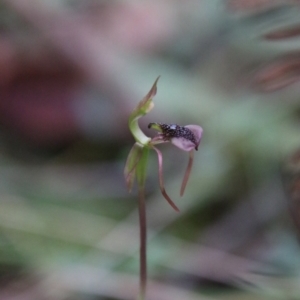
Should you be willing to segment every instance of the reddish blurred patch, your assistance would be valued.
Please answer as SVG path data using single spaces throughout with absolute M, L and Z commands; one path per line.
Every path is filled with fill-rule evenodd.
M 29 142 L 39 146 L 55 146 L 69 141 L 76 136 L 77 128 L 75 121 L 70 109 L 69 102 L 72 101 L 72 86 L 64 80 L 59 80 L 59 78 L 44 78 L 34 79 L 30 78 L 15 82 L 9 86 L 1 89 L 0 94 L 0 123 L 12 134 L 16 134 Z
M 77 125 L 70 109 L 70 101 L 72 101 L 74 90 L 78 84 L 78 75 L 72 66 L 51 50 L 50 47 L 33 41 L 28 49 L 22 49 L 11 39 L 0 37 L 0 123 L 9 135 L 16 135 L 24 140 L 37 146 L 57 146 L 70 141 L 78 134 Z
M 267 40 L 279 40 L 291 38 L 295 38 L 300 37 L 300 23 L 299 25 L 284 29 L 273 31 L 264 35 L 263 37 Z
M 254 88 L 264 92 L 270 92 L 285 88 L 290 85 L 300 81 L 300 54 L 293 57 L 287 57 L 279 60 L 264 67 L 257 72 L 254 76 L 253 84 L 254 82 Z

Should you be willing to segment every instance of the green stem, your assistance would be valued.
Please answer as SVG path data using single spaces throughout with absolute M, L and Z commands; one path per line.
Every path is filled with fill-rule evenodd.
M 137 180 L 139 188 L 139 215 L 140 237 L 140 287 L 139 300 L 143 300 L 145 299 L 147 280 L 147 232 L 146 215 L 145 192 L 145 186 L 147 165 L 149 150 L 148 146 L 143 148 L 142 156 L 137 166 Z
M 139 300 L 143 300 L 145 299 L 147 280 L 147 247 L 146 242 L 147 244 L 146 215 L 146 209 L 145 200 L 144 189 L 140 189 L 139 192 L 139 214 L 140 236 L 140 285 Z

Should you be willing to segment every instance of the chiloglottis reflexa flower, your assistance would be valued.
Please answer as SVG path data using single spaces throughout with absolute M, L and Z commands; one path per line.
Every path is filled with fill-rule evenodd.
M 182 126 L 175 124 L 153 123 L 149 123 L 148 128 L 159 130 L 158 131 L 158 135 L 152 138 L 150 143 L 155 151 L 157 152 L 159 165 L 159 176 L 160 188 L 163 195 L 166 199 L 172 206 L 170 197 L 168 195 L 165 190 L 163 182 L 163 162 L 162 155 L 161 151 L 156 148 L 155 145 L 162 143 L 170 142 L 181 150 L 189 152 L 189 160 L 181 186 L 180 193 L 181 197 L 184 194 L 185 188 L 190 175 L 193 163 L 194 153 L 194 149 L 197 150 L 201 140 L 203 131 L 202 127 L 197 125 L 190 125 Z
M 154 108 L 153 98 L 156 94 L 158 77 L 149 92 L 138 104 L 129 117 L 129 127 L 136 141 L 129 154 L 126 163 L 124 173 L 127 186 L 130 192 L 136 179 L 140 188 L 144 186 L 146 175 L 147 154 L 149 149 L 152 149 L 156 151 L 158 158 L 158 167 L 159 183 L 162 194 L 164 197 L 177 212 L 178 208 L 165 191 L 163 179 L 163 157 L 161 152 L 156 146 L 162 143 L 171 143 L 180 149 L 189 153 L 189 160 L 181 186 L 180 195 L 182 196 L 184 192 L 192 167 L 194 155 L 194 150 L 198 150 L 202 136 L 203 130 L 201 126 L 195 125 L 191 125 L 181 126 L 176 124 L 150 123 L 147 128 L 158 130 L 158 134 L 152 138 L 146 136 L 139 126 L 138 119 L 150 112 Z

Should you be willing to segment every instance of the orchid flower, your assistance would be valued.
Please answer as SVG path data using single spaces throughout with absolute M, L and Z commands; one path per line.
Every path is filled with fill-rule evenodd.
M 150 123 L 147 128 L 152 128 L 159 131 L 158 135 L 152 139 L 150 143 L 155 151 L 157 152 L 159 164 L 159 179 L 161 191 L 163 195 L 175 210 L 179 210 L 172 201 L 165 191 L 163 183 L 162 166 L 162 154 L 154 145 L 161 143 L 170 142 L 181 150 L 189 152 L 189 160 L 188 164 L 182 183 L 180 191 L 181 197 L 184 193 L 184 192 L 191 170 L 193 162 L 194 153 L 194 149 L 197 150 L 201 140 L 203 130 L 201 126 L 196 125 L 192 125 L 180 126 L 176 124 L 171 124 L 171 125 L 159 123 Z
M 169 125 L 161 123 L 150 123 L 147 128 L 156 129 L 159 133 L 153 138 L 146 136 L 140 128 L 138 123 L 138 119 L 150 112 L 154 106 L 152 99 L 156 94 L 158 77 L 148 93 L 138 104 L 129 117 L 129 128 L 136 142 L 130 151 L 127 159 L 124 171 L 125 180 L 129 191 L 130 192 L 136 179 L 138 185 L 139 201 L 140 240 L 140 291 L 139 300 L 145 300 L 146 283 L 147 279 L 146 273 L 146 221 L 145 198 L 145 187 L 146 173 L 149 150 L 155 150 L 158 157 L 158 168 L 159 182 L 161 193 L 170 205 L 177 211 L 180 211 L 167 193 L 164 187 L 163 174 L 163 159 L 161 151 L 155 146 L 159 144 L 169 142 L 184 151 L 189 152 L 189 159 L 185 174 L 181 185 L 180 194 L 182 197 L 192 168 L 194 153 L 194 149 L 197 150 L 201 140 L 203 130 L 200 126 L 194 125 L 180 126 L 176 124 Z
M 140 167 L 148 162 L 145 159 L 149 149 L 154 149 L 158 156 L 158 164 L 160 188 L 163 196 L 176 211 L 179 211 L 177 207 L 165 191 L 163 180 L 163 160 L 161 151 L 155 147 L 158 144 L 170 142 L 180 149 L 189 153 L 189 162 L 181 185 L 180 194 L 182 197 L 192 168 L 194 153 L 194 149 L 197 150 L 201 140 L 203 129 L 197 125 L 192 125 L 180 126 L 176 124 L 151 123 L 147 126 L 149 128 L 158 130 L 158 135 L 151 139 L 144 134 L 139 127 L 137 120 L 142 116 L 148 113 L 154 106 L 152 99 L 155 96 L 157 89 L 156 85 L 158 80 L 158 77 L 153 86 L 147 95 L 138 105 L 129 118 L 129 127 L 136 140 L 128 156 L 124 172 L 126 182 L 129 192 L 131 190 L 135 180 L 136 173 L 139 173 L 137 179 L 139 187 L 143 186 L 146 174 L 140 174 Z M 146 170 L 146 165 L 142 168 Z

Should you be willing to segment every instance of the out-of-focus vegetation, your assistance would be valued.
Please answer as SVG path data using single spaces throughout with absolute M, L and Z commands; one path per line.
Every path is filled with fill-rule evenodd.
M 145 119 L 143 129 L 150 122 L 200 124 L 205 130 L 185 195 L 182 199 L 177 197 L 186 163 L 180 152 L 163 144 L 160 149 L 164 154 L 164 173 L 166 188 L 182 212 L 176 214 L 166 203 L 159 192 L 156 157 L 151 158 L 147 190 L 149 277 L 148 299 L 214 299 L 218 300 L 287 299 L 300 299 L 299 200 L 300 27 L 300 1 L 228 0 L 147 1 L 39 0 L 2 0 L 0 7 L 0 163 L 0 300 L 134 299 L 138 289 L 138 232 L 136 191 L 128 195 L 122 175 L 126 156 L 133 141 L 127 129 L 128 114 L 147 91 L 157 76 L 161 75 L 154 110 Z

